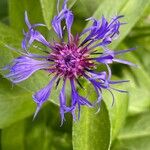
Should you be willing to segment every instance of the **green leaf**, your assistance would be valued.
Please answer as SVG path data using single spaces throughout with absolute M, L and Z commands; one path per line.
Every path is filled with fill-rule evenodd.
M 36 119 L 32 122 L 32 118 L 29 118 L 26 122 L 26 133 L 25 137 L 29 137 L 27 138 L 25 138 L 25 144 L 27 149 L 30 150 L 49 150 L 51 149 L 70 150 L 72 146 L 71 139 L 72 141 L 71 134 L 71 120 L 68 119 L 70 118 L 66 118 L 68 123 L 64 124 L 61 128 L 60 125 L 59 108 L 54 105 L 47 105 L 40 113 Z M 36 145 L 34 144 L 37 143 Z
M 125 40 L 125 44 L 129 47 L 136 47 L 137 49 L 134 53 L 135 55 L 138 59 L 140 63 L 140 64 L 146 72 L 150 74 L 150 66 L 149 68 L 150 63 L 149 59 L 150 55 L 150 40 L 149 35 L 150 37 L 150 32 L 149 23 L 150 25 L 149 17 L 150 11 L 149 6 L 147 10 L 146 10 L 141 18 L 133 29 L 129 35 Z
M 27 11 L 28 13 L 29 19 L 33 24 L 36 23 L 43 23 L 43 18 L 40 4 L 40 0 L 29 0 L 31 1 L 25 0 L 20 1 L 16 0 L 10 0 L 8 1 L 9 7 L 9 15 L 10 25 L 15 29 L 21 33 L 24 28 L 26 28 L 26 27 L 24 19 L 24 12 Z
M 67 117 L 68 122 L 69 123 L 65 124 L 60 128 L 60 123 L 59 112 L 58 108 L 54 105 L 48 105 L 42 109 L 40 113 L 34 121 L 32 119 L 34 118 L 30 117 L 28 118 L 18 122 L 2 130 L 2 136 L 1 134 L 2 140 L 2 150 L 13 150 L 11 149 L 18 150 L 44 150 L 55 149 L 68 150 L 72 149 L 71 136 L 71 122 L 70 124 L 68 119 Z
M 24 129 L 25 131 L 24 126 L 24 121 L 20 121 L 22 122 L 18 122 L 15 124 L 11 125 L 11 127 L 6 128 L 2 130 L 2 136 L 1 134 L 2 139 L 1 137 L 2 150 L 24 150 Z
M 127 118 L 126 123 L 120 134 L 117 139 L 114 143 L 111 149 L 112 150 L 130 150 L 134 149 L 139 150 L 149 150 L 150 146 L 150 141 L 149 143 L 150 137 L 150 125 L 149 127 L 150 121 L 150 113 L 148 112 L 149 113 L 144 113 L 139 115 L 133 116 Z
M 2 20 L 2 21 L 6 18 L 8 14 L 7 13 L 7 0 L 1 0 L 0 3 L 0 20 Z
M 89 150 L 105 150 L 109 149 L 110 139 L 110 124 L 109 115 L 108 111 L 104 102 L 102 100 L 101 105 L 101 109 L 99 113 L 95 114 L 95 110 L 85 107 L 86 108 L 82 107 L 81 112 L 81 116 L 80 120 L 73 124 L 73 146 L 74 150 L 84 150 L 82 149 Z
M 5 79 L 1 79 L 0 90 L 0 117 L 1 119 L 0 124 L 0 128 L 2 128 L 6 127 L 15 122 L 33 114 L 35 107 L 34 103 L 31 97 L 31 94 L 22 89 L 15 86 L 13 88 L 12 84 Z
M 116 137 L 118 134 L 120 130 L 123 126 L 127 115 L 128 113 L 127 114 L 128 108 L 128 102 L 129 98 L 128 94 L 124 93 L 120 93 L 116 91 L 114 91 L 112 90 L 115 100 L 113 106 L 112 103 L 112 95 L 107 91 L 103 91 L 103 99 L 107 105 L 108 111 L 109 109 L 109 114 L 111 122 L 112 133 L 111 140 L 113 141 Z M 122 89 L 126 90 L 125 85 L 127 84 L 123 85 L 121 83 L 121 85 L 114 87 L 118 89 Z M 116 78 L 115 80 L 117 80 Z
M 150 103 L 149 99 L 150 95 L 149 88 L 150 90 L 150 83 L 149 74 L 146 72 L 145 71 L 138 60 L 133 54 L 134 53 L 130 53 L 125 57 L 127 61 L 128 60 L 129 60 L 140 66 L 139 68 L 131 68 L 131 71 L 125 70 L 123 73 L 125 78 L 130 80 L 130 83 L 128 85 L 128 91 L 130 92 L 129 107 L 129 114 L 134 114 L 139 113 L 144 111 L 148 111 L 150 107 Z
M 80 6 L 78 9 L 81 11 L 85 10 L 83 11 L 85 12 L 82 12 L 83 13 L 79 15 L 84 15 L 88 17 L 91 17 L 93 14 L 101 4 L 104 0 L 94 0 L 94 1 L 91 6 L 91 1 L 89 0 L 79 0 L 78 3 L 80 3 Z M 81 8 L 82 6 L 82 9 L 79 9 Z
M 51 27 L 51 22 L 52 18 L 54 15 L 54 13 L 56 9 L 56 0 L 50 0 L 52 1 L 48 0 L 40 0 L 41 5 L 43 14 L 44 20 L 49 30 Z
M 122 72 L 123 79 L 126 79 L 130 81 L 127 85 L 127 89 L 129 93 L 129 108 L 128 113 L 133 115 L 134 114 L 140 113 L 146 111 L 148 111 L 150 106 L 150 100 L 149 102 L 150 92 L 149 93 L 150 85 L 150 81 L 148 72 L 144 70 L 142 63 L 138 60 L 136 53 L 136 51 L 140 51 L 140 49 L 138 47 L 137 50 L 133 52 L 128 53 L 123 56 L 122 57 L 121 55 L 122 59 L 127 60 L 134 63 L 138 65 L 138 67 L 132 67 L 124 68 Z M 122 44 L 120 45 L 121 49 L 127 49 L 129 48 L 125 45 Z

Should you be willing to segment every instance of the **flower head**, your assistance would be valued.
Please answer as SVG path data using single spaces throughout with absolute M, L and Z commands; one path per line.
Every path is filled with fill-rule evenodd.
M 22 47 L 25 51 L 24 50 L 24 55 L 13 60 L 11 64 L 4 68 L 10 72 L 5 76 L 8 78 L 14 83 L 18 83 L 25 80 L 38 70 L 42 70 L 47 72 L 53 77 L 46 86 L 42 89 L 36 92 L 33 96 L 34 101 L 37 103 L 37 109 L 34 116 L 36 116 L 40 109 L 43 103 L 47 101 L 50 96 L 52 88 L 53 88 L 54 82 L 59 83 L 59 79 L 63 81 L 62 88 L 58 97 L 60 101 L 60 106 L 61 124 L 65 119 L 65 113 L 71 112 L 74 120 L 76 120 L 76 110 L 78 107 L 78 118 L 80 118 L 80 112 L 81 106 L 94 107 L 98 104 L 99 106 L 102 99 L 102 90 L 106 90 L 110 92 L 114 98 L 112 90 L 116 90 L 120 92 L 127 92 L 122 90 L 113 88 L 113 84 L 119 84 L 127 81 L 126 80 L 118 81 L 112 81 L 111 78 L 112 75 L 110 65 L 115 62 L 133 66 L 135 65 L 125 60 L 122 60 L 116 57 L 122 54 L 132 51 L 133 49 L 117 51 L 110 50 L 107 46 L 111 43 L 119 36 L 119 30 L 121 25 L 124 25 L 119 20 L 124 16 L 117 16 L 113 18 L 109 23 L 103 15 L 101 20 L 97 20 L 93 18 L 86 19 L 93 22 L 91 26 L 87 28 L 79 35 L 78 34 L 74 36 L 71 33 L 71 29 L 73 22 L 74 16 L 72 12 L 67 8 L 67 0 L 65 0 L 61 11 L 58 10 L 58 14 L 53 18 L 52 22 L 52 26 L 54 30 L 60 39 L 59 43 L 55 41 L 51 42 L 47 41 L 41 33 L 35 29 L 38 26 L 45 26 L 42 24 L 36 24 L 32 25 L 29 21 L 26 11 L 25 13 L 25 20 L 28 30 L 24 35 L 25 36 L 22 43 Z M 97 99 L 95 102 L 91 102 L 86 98 L 80 95 L 77 90 L 77 85 L 80 85 L 81 88 L 82 86 L 78 79 L 81 77 L 84 78 L 91 83 L 94 88 L 97 95 Z M 49 52 L 44 56 L 39 55 L 30 53 L 28 49 L 34 41 L 38 41 L 49 48 Z M 71 93 L 71 100 L 70 105 L 67 105 L 67 102 L 65 94 L 65 88 L 67 79 L 70 81 Z M 61 23 L 64 19 L 68 35 L 68 41 L 64 42 L 64 31 Z M 97 71 L 97 66 L 102 64 L 105 65 L 107 69 L 103 71 Z M 85 37 L 83 41 L 81 41 L 81 37 L 84 35 Z M 98 49 L 101 49 L 102 52 L 98 53 Z

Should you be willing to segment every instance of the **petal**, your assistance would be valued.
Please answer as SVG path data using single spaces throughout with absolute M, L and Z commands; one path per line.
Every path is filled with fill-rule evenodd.
M 65 0 L 61 11 L 60 11 L 56 17 L 55 15 L 52 21 L 52 26 L 54 30 L 58 36 L 58 37 L 62 39 L 63 38 L 63 34 L 61 24 L 61 23 L 64 19 L 67 27 L 68 35 L 68 39 L 72 38 L 70 37 L 71 35 L 71 28 L 73 23 L 74 17 L 73 13 L 67 8 L 67 0 Z
M 89 107 L 92 107 L 93 106 L 91 102 L 89 102 L 86 98 L 79 95 L 78 96 L 78 103 L 81 105 L 85 105 Z
M 86 75 L 85 74 L 85 78 L 91 82 L 95 90 L 97 95 L 97 99 L 95 103 L 93 104 L 95 105 L 99 104 L 97 105 L 99 106 L 97 112 L 95 113 L 99 112 L 100 108 L 100 104 L 102 99 L 101 88 L 102 87 L 97 86 L 99 85 L 95 83 L 97 82 L 93 82 L 95 81 L 91 79 Z
M 61 37 L 62 39 L 62 34 L 61 21 L 59 20 L 58 19 L 56 15 L 52 21 L 52 26 L 54 30 L 60 39 Z
M 110 89 L 112 89 L 118 92 L 124 93 L 128 93 L 128 91 L 124 90 L 122 90 L 110 87 L 112 88 Z
M 113 106 L 115 101 L 115 99 L 114 95 L 110 89 L 107 89 L 110 93 L 112 97 L 112 105 L 110 106 Z
M 37 107 L 36 111 L 34 115 L 34 119 L 35 118 L 41 107 L 43 103 L 47 100 L 48 100 L 49 97 L 53 86 L 53 84 L 57 77 L 55 76 L 54 76 L 47 86 L 43 88 L 34 94 L 33 97 L 34 101 L 37 103 Z
M 97 58 L 95 58 L 96 61 L 104 64 L 109 64 L 113 63 L 113 56 L 111 55 L 107 55 L 105 56 L 101 56 Z
M 99 73 L 93 71 L 91 73 L 90 71 L 91 79 L 93 79 L 106 80 L 106 75 L 107 75 L 105 71 L 101 72 L 97 72 Z
M 100 105 L 102 98 L 102 94 L 100 90 L 95 86 L 94 85 L 93 83 L 93 85 L 95 89 L 97 95 L 97 99 L 94 105 L 98 105 L 98 109 L 96 113 L 98 113 L 100 110 Z
M 31 29 L 31 25 L 28 18 L 27 11 L 25 11 L 25 22 L 29 29 L 30 27 Z
M 72 96 L 72 101 L 73 99 L 72 104 L 75 105 L 77 104 L 82 105 L 86 105 L 90 107 L 92 107 L 92 103 L 91 103 L 85 98 L 79 95 L 77 91 L 76 90 L 75 85 L 73 80 L 71 80 Z
M 129 48 L 131 49 L 124 50 L 120 50 L 114 51 L 114 55 L 118 55 L 129 52 L 137 49 L 135 48 Z
M 26 24 L 28 27 L 28 32 L 25 33 L 26 32 L 23 32 L 24 34 L 24 38 L 22 42 L 22 48 L 27 51 L 27 50 L 35 40 L 41 43 L 46 46 L 50 47 L 51 49 L 51 47 L 50 43 L 46 41 L 46 40 L 41 33 L 35 30 L 35 27 L 40 26 L 46 26 L 43 24 L 39 24 L 41 23 L 35 24 L 32 25 L 29 21 L 27 14 L 27 12 L 25 12 L 25 20 Z
M 114 62 L 125 64 L 131 66 L 137 67 L 138 66 L 134 64 L 125 60 L 117 59 L 113 59 Z
M 66 111 L 66 107 L 67 109 L 66 104 L 66 100 L 65 91 L 66 79 L 63 84 L 63 86 L 60 92 L 59 98 L 60 102 L 60 108 L 61 122 L 61 126 L 62 126 L 65 119 L 64 115 Z M 68 112 L 68 109 L 67 110 Z
M 104 17 L 99 21 L 93 18 L 89 20 L 93 20 L 93 22 L 92 26 L 91 26 L 83 31 L 81 35 L 83 35 L 85 33 L 89 32 L 89 34 L 82 43 L 81 45 L 82 45 L 91 40 L 93 41 L 89 43 L 91 44 L 88 44 L 89 47 L 91 45 L 95 43 L 97 44 L 93 46 L 92 45 L 91 49 L 100 46 L 108 45 L 109 44 L 118 37 L 119 33 L 120 26 L 123 24 L 118 20 L 123 16 L 118 16 L 114 18 L 108 23 L 108 22 Z M 95 40 L 92 40 L 93 38 Z M 101 21 L 101 25 L 100 23 Z
M 28 49 L 35 40 L 39 42 L 48 47 L 51 47 L 50 43 L 48 42 L 47 41 L 40 32 L 37 31 L 33 29 L 30 29 L 30 31 L 26 33 L 25 37 L 22 42 L 22 48 L 26 50 L 27 50 L 27 47 Z
M 22 46 L 21 44 L 22 48 L 22 49 L 27 50 L 27 48 L 26 39 L 24 38 L 22 42 Z
M 32 35 L 34 40 L 38 40 L 37 41 L 42 43 L 44 45 L 48 47 L 50 47 L 50 43 L 48 42 L 47 41 L 41 33 L 37 31 L 34 31 L 34 34 Z
M 90 102 L 85 98 L 79 95 L 77 91 L 76 90 L 75 86 L 74 81 L 72 78 L 70 81 L 72 92 L 71 96 L 72 98 L 72 108 L 74 108 L 72 111 L 72 115 L 75 121 L 76 119 L 75 110 L 78 105 L 78 120 L 80 117 L 80 107 L 81 105 L 85 105 L 89 107 L 92 107 L 93 106 L 91 102 Z
M 74 17 L 71 11 L 68 11 L 65 15 L 66 20 L 66 24 L 69 36 L 70 39 L 71 33 L 71 28 L 73 23 Z
M 116 81 L 111 81 L 108 83 L 113 84 L 118 84 L 122 83 L 129 82 L 129 80 L 120 80 Z
M 38 70 L 43 69 L 45 69 L 49 67 L 50 65 L 47 61 L 43 61 L 35 60 L 31 58 L 24 56 L 20 56 L 22 57 L 19 57 L 13 60 L 12 65 L 8 66 L 10 67 L 6 69 L 10 71 L 9 72 L 6 76 L 8 78 L 14 83 L 17 83 L 27 79 L 29 77 L 35 72 Z

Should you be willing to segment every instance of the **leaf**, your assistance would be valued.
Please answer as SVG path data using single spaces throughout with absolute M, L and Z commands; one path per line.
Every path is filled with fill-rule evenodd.
M 20 121 L 22 122 L 19 122 L 15 124 L 14 124 L 10 127 L 4 129 L 3 128 L 1 137 L 2 150 L 13 150 L 11 149 L 18 150 L 24 150 L 24 121 Z
M 126 59 L 131 61 L 135 63 L 136 64 L 140 65 L 140 68 L 132 68 L 131 71 L 124 71 L 124 76 L 125 78 L 130 80 L 130 83 L 128 85 L 128 91 L 130 92 L 129 107 L 129 114 L 134 114 L 139 113 L 144 111 L 148 111 L 150 106 L 150 98 L 149 100 L 150 95 L 149 91 L 150 87 L 150 81 L 148 73 L 144 71 L 143 67 L 141 66 L 139 61 L 138 60 L 132 53 L 128 53 L 130 54 L 126 55 Z
M 70 123 L 64 124 L 60 129 L 60 123 L 58 107 L 54 105 L 48 105 L 43 109 L 42 109 L 40 114 L 39 115 L 34 121 L 32 119 L 34 118 L 30 117 L 28 118 L 18 122 L 2 130 L 2 150 L 13 150 L 11 149 L 18 150 L 24 150 L 22 149 L 29 150 L 44 150 L 55 149 L 68 150 L 72 149 L 71 140 L 71 125 Z
M 3 20 L 7 17 L 7 1 L 5 0 L 1 0 L 0 3 L 0 20 L 4 21 Z
M 99 113 L 97 114 L 95 114 L 95 110 L 85 107 L 86 108 L 82 107 L 81 112 L 81 117 L 79 121 L 73 124 L 73 149 L 76 150 L 84 150 L 82 149 L 89 150 L 105 150 L 109 149 L 110 139 L 110 124 L 109 115 L 108 111 L 104 102 L 102 101 L 101 105 L 101 109 Z
M 150 113 L 148 112 L 149 113 L 144 113 L 139 115 L 133 116 L 127 118 L 126 123 L 120 134 L 117 139 L 114 143 L 111 149 L 112 150 L 129 150 L 133 149 L 140 150 L 149 150 L 150 144 L 149 139 L 150 141 L 150 125 L 149 127 L 150 121 Z
M 139 66 L 137 67 L 127 67 L 122 70 L 123 71 L 119 71 L 121 74 L 123 79 L 126 79 L 130 81 L 127 85 L 127 87 L 129 94 L 129 109 L 128 111 L 129 115 L 134 114 L 140 113 L 146 111 L 148 111 L 150 106 L 150 98 L 149 100 L 150 95 L 149 91 L 150 87 L 150 81 L 148 72 L 144 70 L 142 63 L 138 60 L 136 53 L 136 51 L 140 51 L 140 49 L 138 47 L 137 50 L 124 55 L 125 56 L 121 56 L 123 60 L 128 60 L 133 63 Z M 119 47 L 122 49 L 128 49 L 128 48 L 125 44 L 121 44 Z M 112 68 L 114 69 L 119 70 L 118 68 Z
M 0 124 L 0 128 L 2 128 L 6 127 L 15 122 L 33 114 L 35 106 L 33 101 L 31 98 L 31 94 L 22 89 L 15 86 L 16 87 L 12 87 L 11 83 L 10 83 L 5 79 L 1 79 L 0 82 L 0 117 L 1 119 Z
M 54 15 L 54 13 L 56 9 L 55 10 L 56 4 L 56 0 L 50 0 L 52 1 L 48 0 L 40 0 L 41 5 L 44 19 L 45 23 L 50 31 L 51 26 L 51 22 L 52 18 Z
M 150 55 L 150 44 L 149 46 L 150 41 L 149 34 L 150 36 L 150 32 L 149 23 L 150 25 L 149 17 L 150 11 L 149 7 L 148 7 L 141 18 L 133 29 L 129 35 L 125 40 L 125 44 L 129 47 L 136 47 L 137 49 L 134 53 L 134 54 L 138 59 L 140 63 L 140 64 L 146 72 L 150 74 L 150 69 L 149 67 L 150 63 L 149 59 Z
M 41 112 L 35 121 L 31 124 L 32 119 L 30 116 L 26 122 L 26 130 L 25 132 L 26 134 L 24 138 L 25 138 L 25 144 L 27 149 L 38 150 L 61 149 L 59 150 L 68 150 L 72 149 L 72 144 L 71 139 L 72 141 L 71 134 L 71 120 L 68 120 L 70 118 L 65 118 L 67 119 L 67 123 L 60 127 L 60 123 L 59 110 L 56 106 L 52 104 L 53 105 L 47 105 Z M 36 145 L 34 144 L 37 143 Z
M 91 1 L 89 0 L 79 0 L 81 3 L 83 8 L 84 6 L 86 10 L 86 14 L 83 15 L 88 15 L 86 16 L 91 17 L 93 14 L 102 3 L 104 0 L 94 0 L 94 1 L 91 6 Z
M 113 141 L 116 137 L 118 134 L 120 130 L 123 126 L 125 122 L 126 117 L 128 113 L 127 114 L 128 108 L 128 102 L 129 98 L 128 94 L 124 93 L 120 93 L 112 90 L 115 100 L 113 106 L 112 104 L 113 102 L 111 94 L 106 91 L 103 91 L 103 99 L 105 102 L 109 111 L 109 114 L 111 122 L 112 133 L 111 140 Z M 128 90 L 126 86 L 126 84 L 122 84 L 118 86 L 116 86 L 117 89 L 121 89 Z M 116 78 L 115 78 L 115 80 L 120 80 Z M 113 78 L 114 80 L 114 77 Z
M 24 28 L 26 28 L 26 27 L 24 19 L 24 14 L 26 10 L 28 12 L 29 20 L 30 20 L 32 24 L 37 23 L 43 23 L 43 18 L 41 9 L 40 2 L 39 0 L 29 0 L 31 1 L 25 0 L 20 1 L 16 0 L 10 0 L 8 1 L 9 7 L 9 15 L 10 25 L 15 29 L 21 33 Z

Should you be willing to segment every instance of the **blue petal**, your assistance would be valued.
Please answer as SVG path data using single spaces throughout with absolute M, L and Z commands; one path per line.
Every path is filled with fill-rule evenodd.
M 72 108 L 71 107 L 67 107 L 66 104 L 65 88 L 66 83 L 66 79 L 65 78 L 63 85 L 62 89 L 61 89 L 59 97 L 60 103 L 60 108 L 61 122 L 61 126 L 62 126 L 65 119 L 64 114 L 68 112 L 72 112 Z
M 79 110 L 78 115 L 78 120 L 80 117 L 80 109 L 81 105 L 85 105 L 89 107 L 93 107 L 93 104 L 90 102 L 84 97 L 80 96 L 76 90 L 75 85 L 73 79 L 70 80 L 70 81 L 72 92 L 71 96 L 72 94 L 72 108 L 74 108 L 72 111 L 72 115 L 74 120 L 76 120 L 75 110 L 78 105 L 78 112 Z
M 33 97 L 34 100 L 37 104 L 37 109 L 34 115 L 34 119 L 35 118 L 41 107 L 43 103 L 47 100 L 48 100 L 49 97 L 53 86 L 53 84 L 57 77 L 55 76 L 54 76 L 47 86 L 43 88 L 34 94 Z
M 92 18 L 88 20 L 92 20 L 93 22 L 92 26 L 91 26 L 83 31 L 81 35 L 85 34 L 85 33 L 89 32 L 89 34 L 82 43 L 81 45 L 83 45 L 87 42 L 92 40 L 92 42 L 87 46 L 94 44 L 96 42 L 97 44 L 91 47 L 92 48 L 90 49 L 95 48 L 99 46 L 104 46 L 109 44 L 115 39 L 116 39 L 119 34 L 119 30 L 121 25 L 123 24 L 119 22 L 119 19 L 124 16 L 118 16 L 114 18 L 112 18 L 112 20 L 108 23 L 107 21 L 103 16 L 101 20 L 97 20 L 93 18 Z M 101 21 L 101 25 L 100 23 Z
M 49 67 L 51 65 L 46 61 L 41 61 L 30 58 L 25 56 L 20 56 L 22 57 L 19 57 L 13 60 L 12 65 L 11 65 L 6 69 L 10 71 L 9 72 L 6 76 L 8 78 L 14 83 L 17 83 L 27 79 L 29 77 L 35 72 L 38 70 L 43 69 L 45 69 Z
M 46 41 L 46 40 L 41 33 L 35 30 L 35 27 L 40 26 L 46 26 L 42 24 L 35 24 L 31 25 L 31 23 L 29 21 L 27 14 L 27 12 L 25 12 L 25 20 L 26 24 L 28 27 L 28 32 L 25 33 L 24 31 L 24 36 L 25 36 L 22 42 L 22 48 L 27 51 L 27 50 L 35 40 L 41 43 L 46 46 L 50 47 L 51 49 L 51 47 L 50 43 Z
M 62 39 L 63 37 L 63 33 L 61 25 L 61 23 L 64 19 L 67 27 L 68 37 L 69 41 L 71 37 L 71 28 L 73 23 L 74 17 L 73 13 L 67 8 L 67 0 L 65 0 L 61 11 L 60 11 L 56 17 L 55 15 L 52 21 L 52 26 L 54 30 L 58 36 L 58 37 Z
M 107 55 L 105 56 L 101 56 L 97 58 L 95 58 L 96 61 L 102 63 L 107 64 L 111 64 L 113 61 L 113 56 L 111 55 Z
M 137 67 L 137 65 L 125 60 L 117 59 L 113 59 L 114 62 L 125 64 L 131 66 Z

